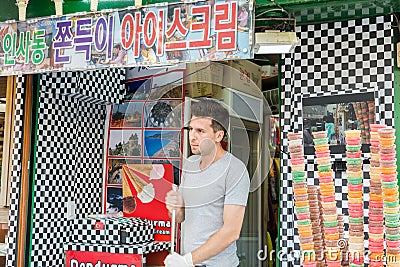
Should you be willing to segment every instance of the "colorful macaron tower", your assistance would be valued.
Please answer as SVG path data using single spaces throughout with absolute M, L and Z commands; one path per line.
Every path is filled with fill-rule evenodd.
M 361 102 L 361 108 L 363 120 L 363 122 L 360 126 L 364 131 L 361 136 L 363 145 L 364 144 L 369 144 L 370 142 L 370 128 L 368 106 L 366 102 Z
M 363 202 L 363 175 L 362 168 L 361 145 L 361 130 L 350 130 L 345 132 L 346 150 L 346 158 L 348 197 L 349 227 L 349 236 L 348 245 L 350 266 L 355 267 L 364 267 L 364 225 Z
M 349 260 L 347 256 L 348 254 L 348 246 L 340 242 L 339 243 L 340 250 L 342 257 L 341 267 L 348 267 L 349 265 Z M 339 236 L 339 240 L 345 240 L 345 236 L 344 229 L 345 229 L 344 224 L 344 215 L 342 214 L 338 214 L 338 226 Z
M 382 267 L 384 263 L 383 261 L 384 247 L 384 229 L 383 220 L 384 216 L 383 209 L 384 202 L 383 201 L 381 172 L 380 165 L 380 150 L 378 129 L 387 127 L 385 125 L 375 124 L 370 124 L 371 131 L 370 162 L 370 181 L 369 204 L 369 210 L 368 215 L 369 219 L 368 223 L 369 233 L 369 238 L 368 249 L 370 254 L 369 257 L 369 263 L 371 267 Z
M 320 206 L 320 199 L 319 188 L 316 186 L 308 186 L 308 190 L 307 190 L 309 198 L 310 211 L 310 215 L 312 226 L 313 239 L 316 262 L 316 267 L 325 267 L 324 250 L 325 246 L 322 219 L 323 221 L 322 214 L 322 206 Z
M 333 177 L 333 173 L 331 167 L 331 159 L 327 135 L 327 131 L 313 132 L 315 149 L 319 180 L 321 198 L 321 202 L 323 209 L 323 217 L 326 259 L 326 263 L 328 267 L 341 266 L 341 260 L 340 249 L 338 245 L 339 236 L 337 210 L 335 196 L 335 190 Z
M 375 122 L 375 107 L 373 102 L 368 104 L 368 106 L 366 102 L 357 102 L 354 107 L 358 122 L 358 124 L 360 127 L 362 144 L 369 144 L 370 142 L 370 124 Z
M 400 266 L 400 232 L 399 209 L 399 192 L 397 176 L 396 156 L 396 152 L 394 143 L 395 139 L 395 129 L 388 127 L 378 130 L 380 145 L 380 165 L 382 181 L 382 185 L 383 199 L 384 203 L 383 208 L 385 220 L 386 246 L 386 266 L 391 267 Z
M 300 245 L 303 256 L 302 259 L 302 266 L 307 267 L 316 267 L 314 247 L 313 233 L 310 212 L 310 206 L 309 201 L 306 175 L 305 170 L 302 133 L 288 133 L 289 147 L 291 162 L 295 203 L 295 213 L 297 220 L 297 227 L 300 241 Z

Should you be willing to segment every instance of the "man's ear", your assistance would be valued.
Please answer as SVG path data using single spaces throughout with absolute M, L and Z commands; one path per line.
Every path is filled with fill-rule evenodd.
M 224 136 L 224 131 L 222 130 L 218 131 L 216 133 L 216 140 L 217 142 L 221 142 Z

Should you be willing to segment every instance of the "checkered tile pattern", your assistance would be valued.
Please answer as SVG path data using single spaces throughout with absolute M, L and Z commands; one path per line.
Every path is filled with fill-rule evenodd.
M 379 90 L 379 105 L 380 103 L 379 110 L 379 122 L 383 124 L 385 124 L 389 126 L 394 126 L 394 99 L 393 86 L 391 87 L 386 87 Z
M 306 97 L 341 95 L 352 93 L 375 92 L 375 97 L 377 122 L 393 125 L 394 114 L 393 83 L 393 60 L 392 55 L 394 48 L 391 40 L 392 32 L 391 26 L 392 16 L 380 17 L 297 27 L 301 43 L 292 55 L 288 54 L 282 56 L 281 128 L 282 134 L 281 189 L 280 215 L 281 225 L 280 233 L 281 239 L 280 246 L 284 252 L 299 251 L 300 247 L 293 212 L 293 205 L 292 180 L 287 152 L 288 148 L 287 132 L 302 131 L 302 99 Z M 335 181 L 336 197 L 339 213 L 347 214 L 347 186 L 344 172 L 335 172 Z M 318 185 L 314 157 L 306 157 L 308 185 Z M 368 165 L 364 165 L 364 192 L 367 193 L 369 182 Z M 287 260 L 283 259 L 281 267 L 294 266 L 300 266 L 299 262 L 292 259 Z M 332 155 L 334 161 L 343 161 L 343 155 Z M 365 194 L 364 199 L 365 206 L 369 196 Z M 368 158 L 368 153 L 363 157 Z M 347 217 L 344 221 L 347 225 Z
M 52 93 L 50 89 L 42 85 L 39 101 L 38 138 L 37 145 L 37 173 L 35 178 L 34 213 L 32 243 L 31 266 L 40 266 L 45 262 L 54 266 L 62 263 L 62 243 L 66 241 L 69 234 L 67 230 L 71 224 L 66 218 L 67 210 L 67 203 L 74 200 L 75 177 L 76 163 L 76 148 L 78 145 L 76 136 L 78 115 L 78 101 L 67 96 Z
M 23 96 L 25 91 L 24 88 L 25 76 L 17 76 L 16 87 L 15 112 L 14 116 L 15 120 L 14 125 L 14 141 L 13 139 L 14 147 L 12 153 L 12 164 L 10 198 L 9 221 L 9 230 L 7 243 L 8 243 L 7 259 L 6 266 L 11 267 L 15 266 L 16 262 L 17 227 L 19 204 L 19 189 L 21 173 L 21 161 L 23 137 L 23 112 L 24 98 Z
M 59 72 L 43 74 L 44 86 L 53 89 L 52 92 L 67 95 L 85 102 L 90 102 L 94 104 L 119 103 L 121 102 L 125 91 L 125 87 L 123 83 L 125 79 L 125 69 L 121 68 L 117 68 L 115 69 L 104 69 L 92 71 L 80 72 Z
M 76 149 L 75 172 L 75 182 L 74 187 L 71 192 L 74 192 L 77 218 L 83 218 L 88 214 L 97 213 L 101 213 L 101 205 L 93 205 L 93 203 L 102 203 L 103 160 L 104 146 L 104 129 L 105 125 L 104 120 L 106 113 L 106 107 L 86 102 L 80 102 L 77 111 L 79 115 L 75 123 L 77 124 L 76 139 L 77 145 Z
M 284 88 L 281 93 L 282 104 L 281 105 L 281 122 L 282 140 L 281 149 L 282 153 L 281 164 L 280 202 L 280 247 L 282 251 L 282 254 L 287 255 L 293 250 L 294 244 L 294 211 L 293 206 L 294 206 L 292 182 L 290 168 L 290 164 L 288 152 L 288 146 L 287 133 L 292 131 L 293 127 L 293 123 L 292 118 L 294 117 L 292 104 L 294 101 L 294 95 L 291 91 L 293 79 L 292 80 L 293 64 L 293 58 L 288 57 L 284 59 L 284 63 L 282 66 L 282 87 Z M 290 264 L 287 258 L 283 258 L 281 261 L 282 266 L 287 266 Z
M 142 244 L 154 241 L 154 228 L 151 221 L 145 221 L 135 218 L 119 218 L 97 219 L 85 218 L 83 219 L 79 219 L 74 221 L 72 228 L 73 233 L 71 238 L 71 242 L 80 243 L 114 244 Z M 100 223 L 103 227 L 103 229 L 96 228 Z
M 388 14 L 392 12 L 388 6 L 384 5 L 374 5 L 367 1 L 359 2 L 355 3 L 352 1 L 345 2 L 329 3 L 329 5 L 310 6 L 308 8 L 304 8 L 301 4 L 301 8 L 293 10 L 294 16 L 298 22 L 304 24 L 313 21 L 340 20 L 344 17 L 351 17 L 356 18 L 368 17 L 374 14 Z
M 88 101 L 99 104 L 110 103 L 121 103 L 125 92 L 125 87 L 124 83 L 125 79 L 125 68 L 117 68 L 113 69 L 109 68 L 95 71 L 80 72 L 80 84 L 81 94 L 85 96 Z
M 168 250 L 171 246 L 170 242 L 160 242 L 154 241 L 156 242 L 151 242 L 146 244 L 140 245 L 96 245 L 92 244 L 74 243 L 69 243 L 64 246 L 64 250 L 81 251 L 105 252 L 109 253 L 138 254 L 146 254 L 155 252 Z
M 46 88 L 51 89 L 51 92 L 58 94 L 73 94 L 78 93 L 78 89 L 77 91 L 79 78 L 78 72 L 56 72 L 54 73 L 46 73 L 42 74 L 42 85 Z
M 94 72 L 90 72 L 96 77 L 92 77 L 87 73 L 58 73 L 44 74 L 41 79 L 41 89 L 39 101 L 38 136 L 36 160 L 37 160 L 34 194 L 34 218 L 33 222 L 31 263 L 31 267 L 50 266 L 63 266 L 63 244 L 69 241 L 71 234 L 72 221 L 67 220 L 67 202 L 73 202 L 76 206 L 75 213 L 78 219 L 85 217 L 89 214 L 101 212 L 103 171 L 104 131 L 106 109 L 104 105 L 98 105 L 112 101 L 118 101 L 124 70 L 100 70 L 101 74 Z M 111 87 L 110 80 L 118 86 Z M 118 83 L 114 77 L 120 77 Z M 118 74 L 113 76 L 114 72 Z

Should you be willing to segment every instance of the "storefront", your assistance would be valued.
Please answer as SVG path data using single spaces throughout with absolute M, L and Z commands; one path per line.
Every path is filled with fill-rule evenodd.
M 252 59 L 252 2 L 217 3 L 212 7 L 204 3 L 158 5 L 137 9 L 110 10 L 100 13 L 74 14 L 63 17 L 40 18 L 23 23 L 8 22 L 2 24 L 4 57 L 2 63 L 2 75 L 17 75 L 16 88 L 15 132 L 10 195 L 10 224 L 9 228 L 7 266 L 64 266 L 76 266 L 89 251 L 96 255 L 90 261 L 94 266 L 96 257 L 104 263 L 109 263 L 102 253 L 136 254 L 141 256 L 128 264 L 161 265 L 169 247 L 171 222 L 165 216 L 148 218 L 157 213 L 147 206 L 148 215 L 136 214 L 157 222 L 155 240 L 151 243 L 131 245 L 109 244 L 110 235 L 103 235 L 100 230 L 102 223 L 96 221 L 93 226 L 85 220 L 88 215 L 123 211 L 126 216 L 128 208 L 123 204 L 125 181 L 131 181 L 123 177 L 134 175 L 142 165 L 171 163 L 178 171 L 171 174 L 172 166 L 163 166 L 170 188 L 172 179 L 179 182 L 179 172 L 187 147 L 183 126 L 187 91 L 191 93 L 200 92 L 196 97 L 217 93 L 222 97 L 229 96 L 230 101 L 239 101 L 232 96 L 248 97 L 247 101 L 256 101 L 258 108 L 256 115 L 240 109 L 234 110 L 249 122 L 245 127 L 239 118 L 232 129 L 238 140 L 249 135 L 248 146 L 244 147 L 244 143 L 231 144 L 230 150 L 242 153 L 256 179 L 245 223 L 245 234 L 239 242 L 239 254 L 244 265 L 257 263 L 257 250 L 263 244 L 261 192 L 260 182 L 265 173 L 264 154 L 263 121 L 270 112 L 264 108 L 261 91 L 261 68 L 253 63 L 241 60 Z M 211 71 L 225 69 L 226 81 L 221 80 L 223 74 L 218 75 L 217 90 L 206 91 L 200 84 L 213 82 Z M 164 113 L 168 108 L 180 110 L 169 124 L 157 114 L 161 102 Z M 210 66 L 189 72 L 187 67 L 174 66 L 180 62 L 192 62 L 205 61 Z M 247 9 L 248 21 L 237 29 L 237 13 L 238 9 Z M 226 82 L 233 89 L 238 89 L 237 94 L 222 92 L 222 85 Z M 170 142 L 159 147 L 153 141 L 164 135 Z M 222 66 L 207 62 L 211 60 L 236 60 Z M 256 150 L 255 155 L 249 155 L 249 145 Z M 141 39 L 137 34 L 141 31 L 147 33 Z M 156 24 L 157 15 L 165 19 Z M 195 80 L 186 81 L 191 76 L 198 75 Z M 254 95 L 246 94 L 243 85 Z M 135 210 L 139 213 L 138 195 Z M 135 82 L 145 80 L 139 87 Z M 79 256 L 71 252 L 83 252 Z M 225 102 L 231 106 L 236 102 Z M 156 34 L 160 30 L 166 34 Z M 147 242 L 147 236 L 141 236 Z
M 323 9 L 320 14 L 309 13 L 312 8 L 290 11 L 303 22 L 295 28 L 300 42 L 293 54 L 262 56 L 252 55 L 251 31 L 241 30 L 237 32 L 236 51 L 217 53 L 206 47 L 187 53 L 171 48 L 166 57 L 159 57 L 156 43 L 162 41 L 161 36 L 148 36 L 146 48 L 153 46 L 156 60 L 154 65 L 153 57 L 143 58 L 140 43 L 110 26 L 118 24 L 117 28 L 157 27 L 150 13 L 173 19 L 171 6 L 156 5 L 141 9 L 143 17 L 150 21 L 147 26 L 134 24 L 134 16 L 124 16 L 136 9 L 128 9 L 120 14 L 109 11 L 97 14 L 101 19 L 93 26 L 106 33 L 93 36 L 98 48 L 91 53 L 90 64 L 86 64 L 84 45 L 77 58 L 72 48 L 61 48 L 68 52 L 59 54 L 59 60 L 69 56 L 73 59 L 64 64 L 49 56 L 38 64 L 31 64 L 32 72 L 22 64 L 2 69 L 6 75 L 16 75 L 15 86 L 16 90 L 14 126 L 15 132 L 10 193 L 10 212 L 8 266 L 63 266 L 65 258 L 65 245 L 74 234 L 72 216 L 81 219 L 90 214 L 106 213 L 108 207 L 114 205 L 114 211 L 122 210 L 123 184 L 119 178 L 121 162 L 131 164 L 171 164 L 178 170 L 185 156 L 185 96 L 199 97 L 204 96 L 222 99 L 225 74 L 218 74 L 218 62 L 206 67 L 210 60 L 239 60 L 244 67 L 228 65 L 237 71 L 237 77 L 250 81 L 265 94 L 252 94 L 250 90 L 236 89 L 252 99 L 264 99 L 272 109 L 259 117 L 241 113 L 242 124 L 234 126 L 239 140 L 244 134 L 248 141 L 245 146 L 256 153 L 243 156 L 251 173 L 258 177 L 261 186 L 251 194 L 238 251 L 242 266 L 267 266 L 268 260 L 264 255 L 272 249 L 265 247 L 269 240 L 279 239 L 276 245 L 277 264 L 284 266 L 301 266 L 300 259 L 293 256 L 300 252 L 300 243 L 294 205 L 293 181 L 287 134 L 291 132 L 324 130 L 326 123 L 332 123 L 327 116 L 332 116 L 335 133 L 330 137 L 332 165 L 335 177 L 335 197 L 338 214 L 344 214 L 345 238 L 348 238 L 348 198 L 344 130 L 362 128 L 360 122 L 365 118 L 357 116 L 357 106 L 363 103 L 368 111 L 368 119 L 390 126 L 395 126 L 396 85 L 395 48 L 393 37 L 397 35 L 396 18 L 383 8 L 347 14 L 348 20 L 333 22 L 317 22 L 328 20 Z M 163 130 L 156 116 L 155 99 L 150 98 L 152 91 L 145 98 L 127 99 L 130 87 L 132 93 L 145 88 L 147 80 L 154 88 L 155 78 L 172 72 L 182 72 L 171 88 L 180 88 L 178 95 L 166 96 L 164 92 L 159 100 L 165 109 L 180 110 L 176 116 L 181 118 Z M 160 149 L 151 150 L 147 136 L 177 134 L 180 155 L 156 154 Z M 364 212 L 364 233 L 368 232 L 368 218 L 370 156 L 367 131 L 364 126 L 363 152 Z M 307 182 L 309 186 L 319 186 L 318 170 L 312 145 L 304 147 Z M 127 144 L 131 133 L 137 134 L 140 151 L 124 154 L 109 140 L 126 133 Z M 57 22 L 56 18 L 28 22 L 23 32 L 34 32 L 51 27 L 42 21 Z M 201 64 L 182 67 L 174 66 L 181 61 L 194 62 L 199 61 L 196 55 L 206 55 L 201 77 L 195 74 Z M 140 124 L 135 124 L 135 112 L 122 112 L 129 101 L 142 111 Z M 112 37 L 131 51 L 122 57 L 123 61 L 117 62 L 121 49 L 109 42 Z M 71 26 L 92 16 L 88 14 L 70 15 Z M 136 254 L 137 250 L 116 247 L 102 251 Z M 189 80 L 195 75 L 203 82 L 217 84 L 212 86 L 194 83 Z M 159 250 L 168 253 L 168 243 L 155 249 L 149 248 L 145 254 Z M 95 246 L 75 246 L 71 250 L 98 250 Z M 251 71 L 252 64 L 244 59 L 250 59 L 254 63 L 269 66 Z M 243 150 L 243 144 L 234 144 L 229 148 L 239 152 Z M 39 34 L 37 39 L 52 40 L 52 36 Z M 11 56 L 13 35 L 7 38 Z M 33 217 L 24 222 L 22 214 L 29 214 Z M 265 160 L 267 154 L 276 157 L 274 161 Z M 174 171 L 172 178 L 179 180 L 179 171 Z M 280 66 L 279 76 L 274 70 L 275 64 Z M 23 241 L 25 234 L 31 235 L 29 242 Z M 112 203 L 116 198 L 121 198 L 121 204 Z M 167 65 L 158 69 L 147 66 Z M 29 126 L 37 135 L 28 133 Z M 191 38 L 200 38 L 197 31 Z M 12 24 L 0 24 L 3 29 Z M 265 138 L 258 137 L 262 131 Z M 175 78 L 166 78 L 173 83 Z M 37 144 L 29 148 L 28 143 Z M 272 171 L 268 174 L 270 162 Z M 103 48 L 105 53 L 97 52 Z

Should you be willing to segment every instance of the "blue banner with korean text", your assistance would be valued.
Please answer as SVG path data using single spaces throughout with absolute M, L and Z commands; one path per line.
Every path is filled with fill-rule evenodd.
M 209 0 L 198 2 L 166 3 L 134 8 L 86 13 L 79 13 L 56 17 L 37 18 L 26 22 L 8 22 L 0 23 L 0 76 L 14 75 L 20 73 L 38 73 L 43 72 L 79 70 L 112 67 L 128 67 L 142 65 L 164 65 L 185 62 L 210 61 L 236 59 L 253 59 L 252 39 L 253 40 L 254 11 L 253 1 L 241 0 Z

